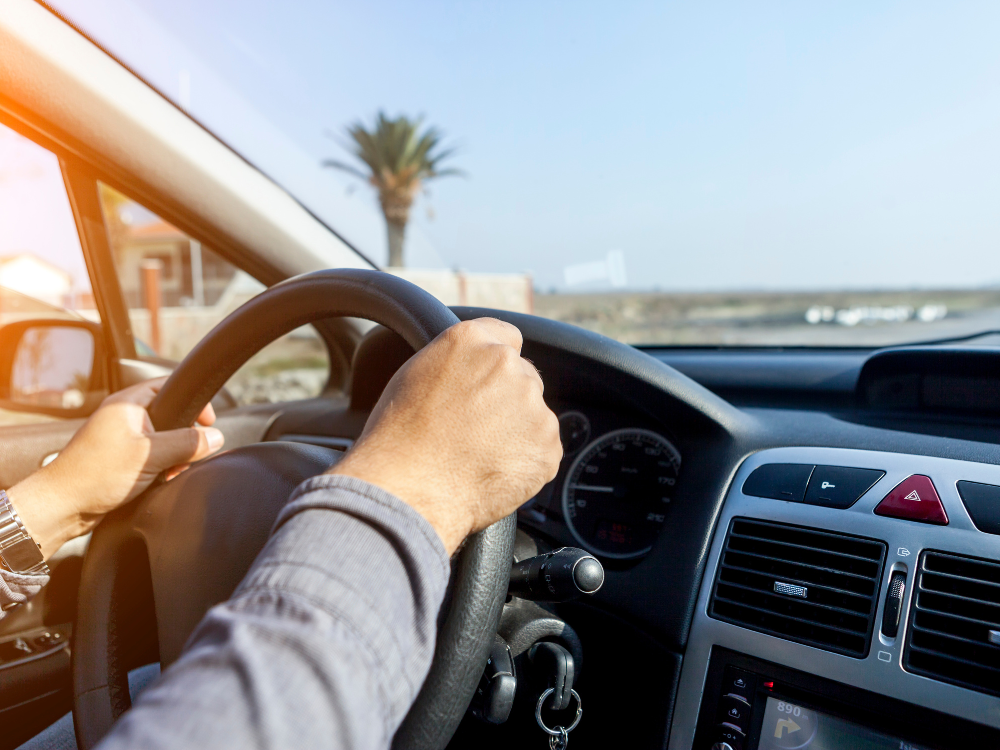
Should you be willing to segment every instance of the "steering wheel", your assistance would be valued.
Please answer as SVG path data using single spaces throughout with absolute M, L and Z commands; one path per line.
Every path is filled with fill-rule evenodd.
M 133 502 L 109 514 L 95 530 L 82 569 L 72 653 L 74 723 L 79 748 L 89 750 L 108 732 L 114 721 L 130 707 L 127 670 L 158 658 L 163 669 L 177 659 L 191 632 L 211 606 L 227 599 L 250 567 L 291 491 L 302 481 L 329 468 L 341 454 L 328 449 L 287 442 L 266 442 L 231 450 L 196 465 L 169 482 L 156 484 Z M 180 363 L 148 409 L 156 430 L 189 426 L 232 374 L 264 345 L 309 322 L 341 315 L 368 319 L 392 329 L 418 350 L 459 320 L 447 307 L 411 283 L 376 270 L 327 270 L 294 277 L 266 290 L 223 320 Z M 435 654 L 429 675 L 393 742 L 394 749 L 442 750 L 454 734 L 474 693 L 495 634 L 507 590 L 515 529 L 514 515 L 471 537 L 454 559 L 449 591 L 441 610 Z

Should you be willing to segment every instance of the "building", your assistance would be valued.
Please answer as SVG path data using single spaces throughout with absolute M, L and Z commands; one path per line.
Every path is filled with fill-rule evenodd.
M 234 277 L 235 267 L 198 243 L 189 239 L 187 235 L 168 223 L 158 219 L 152 222 L 128 227 L 120 242 L 115 243 L 116 263 L 127 305 L 132 309 L 144 306 L 140 268 L 144 260 L 155 260 L 161 262 L 161 303 L 164 307 L 211 306 L 216 304 Z

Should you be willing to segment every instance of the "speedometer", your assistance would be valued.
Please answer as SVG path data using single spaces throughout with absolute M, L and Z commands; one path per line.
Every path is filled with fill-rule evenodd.
M 600 557 L 623 559 L 637 557 L 647 553 L 663 524 L 671 502 L 681 460 L 679 452 L 667 439 L 651 431 L 642 429 L 623 429 L 604 434 L 586 447 L 572 464 L 563 488 L 562 506 L 565 519 L 572 534 L 583 547 Z

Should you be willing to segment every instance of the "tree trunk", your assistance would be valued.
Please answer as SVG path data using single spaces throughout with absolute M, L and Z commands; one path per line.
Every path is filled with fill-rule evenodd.
M 388 267 L 404 267 L 403 255 L 406 223 L 400 223 L 387 220 L 387 230 L 388 238 L 389 258 Z

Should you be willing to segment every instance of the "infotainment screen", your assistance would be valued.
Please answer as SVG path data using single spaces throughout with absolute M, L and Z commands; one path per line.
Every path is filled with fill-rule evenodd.
M 931 750 L 926 748 L 851 722 L 772 697 L 768 697 L 758 750 L 862 750 Z

